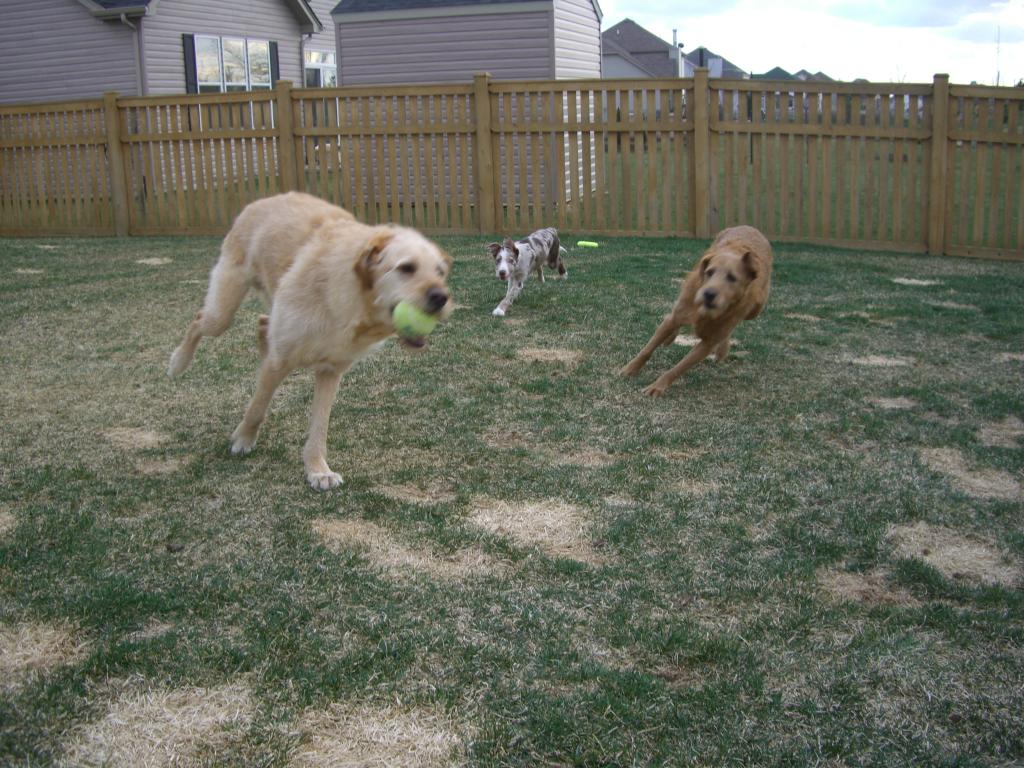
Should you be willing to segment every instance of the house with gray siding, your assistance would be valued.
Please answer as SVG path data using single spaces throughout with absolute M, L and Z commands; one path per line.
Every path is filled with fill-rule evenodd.
M 693 77 L 696 68 L 707 68 L 710 77 L 737 79 L 750 78 L 748 74 L 723 57 L 703 47 L 696 48 L 690 54 L 684 54 L 674 29 L 672 44 L 668 43 L 633 21 L 627 18 L 602 33 L 604 77 L 609 78 L 644 78 Z
M 676 40 L 671 45 L 628 18 L 606 30 L 602 35 L 603 57 L 603 70 L 605 78 L 662 78 L 691 76 L 693 71 L 687 71 L 681 48 Z
M 596 0 L 340 0 L 331 13 L 335 30 L 339 85 L 355 85 L 470 82 L 477 73 L 488 72 L 496 79 L 563 79 L 600 78 L 601 74 L 601 8 Z
M 277 79 L 288 79 L 296 85 L 335 85 L 337 74 L 334 45 L 335 35 L 329 17 L 336 0 L 235 0 L 220 2 L 203 0 L 4 0 L 4 22 L 0 29 L 0 103 L 22 103 L 95 98 L 110 90 L 126 96 L 269 89 Z

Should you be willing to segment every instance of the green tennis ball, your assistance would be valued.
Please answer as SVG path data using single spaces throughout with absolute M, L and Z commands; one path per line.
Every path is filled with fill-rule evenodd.
M 596 242 L 592 241 L 585 241 L 581 240 L 576 243 L 577 247 L 597 248 L 600 245 Z
M 437 318 L 424 312 L 408 301 L 401 301 L 396 306 L 393 312 L 393 323 L 398 334 L 407 338 L 423 337 L 431 333 L 437 324 Z

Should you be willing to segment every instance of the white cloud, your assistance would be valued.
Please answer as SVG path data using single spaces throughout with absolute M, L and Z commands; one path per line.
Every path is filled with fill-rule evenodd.
M 822 71 L 836 79 L 849 80 L 861 77 L 880 82 L 930 82 L 936 73 L 949 74 L 952 82 L 994 84 L 997 76 L 1004 85 L 1024 78 L 1024 0 L 943 2 L 853 2 L 842 0 L 829 4 L 789 0 L 768 4 L 755 0 L 739 0 L 718 5 L 620 0 L 601 0 L 605 29 L 628 17 L 670 43 L 675 28 L 686 52 L 703 45 L 742 68 L 760 74 L 778 65 L 789 71 Z M 1001 42 L 997 52 L 996 29 L 1001 29 Z

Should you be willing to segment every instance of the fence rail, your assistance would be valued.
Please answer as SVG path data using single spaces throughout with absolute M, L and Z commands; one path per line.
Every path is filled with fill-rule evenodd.
M 0 235 L 224 233 L 245 203 L 283 190 L 303 189 L 350 209 L 363 220 L 403 222 L 432 233 L 521 233 L 546 224 L 582 234 L 709 236 L 721 227 L 740 222 L 755 224 L 774 239 L 952 254 L 1024 258 L 1024 89 L 950 85 L 943 74 L 930 84 L 814 83 L 712 80 L 700 69 L 692 79 L 493 82 L 482 74 L 470 85 L 295 89 L 283 81 L 271 92 L 125 98 L 0 108 Z

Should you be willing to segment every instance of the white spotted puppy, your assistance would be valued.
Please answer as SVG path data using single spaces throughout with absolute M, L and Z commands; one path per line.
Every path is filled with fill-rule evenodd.
M 494 316 L 504 316 L 521 292 L 524 283 L 532 271 L 536 271 L 540 281 L 544 282 L 543 268 L 546 262 L 548 267 L 555 269 L 563 279 L 567 277 L 567 270 L 563 262 L 562 256 L 565 250 L 560 244 L 556 228 L 548 227 L 534 232 L 524 239 L 513 242 L 510 238 L 506 238 L 503 244 L 491 243 L 487 247 L 495 261 L 497 278 L 508 283 L 506 296 L 492 312 Z

